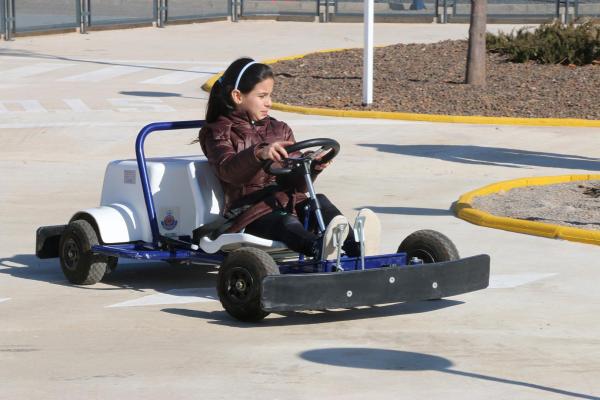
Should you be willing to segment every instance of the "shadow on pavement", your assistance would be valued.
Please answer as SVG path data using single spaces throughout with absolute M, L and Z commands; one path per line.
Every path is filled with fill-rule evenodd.
M 194 265 L 189 266 L 173 265 L 163 262 L 136 262 L 120 263 L 115 271 L 106 275 L 100 283 L 88 286 L 81 286 L 70 284 L 63 275 L 58 258 L 41 260 L 32 254 L 21 254 L 6 258 L 0 258 L 0 277 L 7 275 L 15 278 L 45 282 L 78 290 L 101 291 L 128 290 L 134 292 L 143 292 L 146 296 L 149 289 L 172 296 L 198 296 L 213 299 L 218 298 L 216 294 L 217 273 L 217 267 Z M 210 323 L 241 328 L 253 328 L 317 324 L 341 321 L 355 320 L 429 312 L 463 304 L 462 301 L 444 300 L 392 304 L 350 309 L 299 312 L 273 313 L 260 323 L 243 323 L 236 320 L 223 310 L 215 311 L 206 311 L 189 308 L 165 308 L 160 311 L 180 316 L 204 319 Z M 209 289 L 210 295 L 203 295 L 202 289 Z M 134 301 L 140 298 L 134 298 L 128 301 Z
M 162 293 L 175 289 L 195 287 L 216 287 L 216 267 L 191 265 L 173 265 L 163 262 L 150 262 L 120 261 L 116 270 L 106 275 L 99 284 L 87 286 L 80 286 L 69 283 L 62 272 L 58 258 L 48 259 L 39 259 L 33 254 L 21 254 L 6 258 L 0 258 L 0 275 L 9 275 L 16 278 L 46 282 L 58 285 L 68 286 L 78 290 L 128 290 L 141 291 L 145 289 L 152 289 Z
M 138 62 L 113 62 L 96 60 L 92 60 L 73 57 L 58 56 L 49 54 L 46 54 L 23 50 L 13 49 L 0 49 L 0 56 L 21 57 L 25 59 L 32 58 L 51 60 L 58 61 L 63 61 L 113 66 L 120 66 L 137 67 L 145 69 L 154 70 L 173 72 L 186 72 L 198 74 L 214 74 L 217 72 L 211 71 L 192 71 L 184 69 L 151 66 Z
M 600 170 L 600 158 L 593 158 L 574 155 L 531 151 L 515 149 L 465 145 L 406 145 L 384 144 L 360 144 L 360 146 L 374 148 L 382 152 L 412 156 L 437 159 L 445 161 L 468 164 L 498 166 L 512 168 L 545 167 L 564 169 L 572 169 L 596 171 Z
M 450 369 L 454 364 L 446 358 L 428 354 L 384 349 L 364 348 L 327 348 L 306 351 L 299 354 L 302 359 L 316 363 L 341 367 L 381 370 L 420 371 L 434 371 L 476 379 L 525 387 L 575 398 L 590 399 L 599 399 L 596 396 L 574 392 L 527 382 Z
M 381 214 L 413 215 L 422 216 L 452 216 L 453 212 L 449 209 L 420 208 L 418 207 L 386 207 L 367 205 L 368 206 L 356 207 L 355 210 L 359 210 L 363 208 L 368 208 L 376 213 Z
M 259 323 L 248 323 L 237 321 L 224 311 L 209 311 L 175 308 L 166 308 L 162 310 L 167 313 L 189 317 L 211 320 L 210 323 L 241 328 L 254 328 L 282 326 L 306 325 L 374 318 L 429 312 L 463 304 L 461 301 L 449 300 L 440 300 L 436 301 L 430 301 L 393 304 L 360 308 L 337 310 L 327 310 L 315 312 L 296 312 L 274 313 Z
M 208 99 L 208 97 L 199 97 L 183 96 L 179 93 L 169 92 L 143 91 L 121 91 L 118 93 L 126 96 L 147 97 L 154 98 L 171 97 L 175 97 L 185 99 L 195 99 L 193 100 L 202 99 Z

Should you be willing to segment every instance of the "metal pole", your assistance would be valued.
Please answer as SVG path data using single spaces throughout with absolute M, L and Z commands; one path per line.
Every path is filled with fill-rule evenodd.
M 568 24 L 569 22 L 569 0 L 565 0 L 565 24 Z
M 320 12 L 321 4 L 321 0 L 317 0 L 316 3 L 316 13 L 318 20 L 319 22 L 320 20 Z
M 86 33 L 87 23 L 87 0 L 78 0 L 77 5 L 79 17 L 79 30 L 81 34 L 85 34 Z
M 87 28 L 92 25 L 91 24 L 91 0 L 80 0 L 81 4 L 80 3 L 81 10 L 80 29 L 80 33 L 84 34 L 87 33 Z
M 232 20 L 233 22 L 237 22 L 239 21 L 238 8 L 239 7 L 238 0 L 233 0 L 232 3 Z
M 370 105 L 373 101 L 373 35 L 374 13 L 374 0 L 364 0 L 364 41 L 363 64 L 363 88 L 362 105 Z
M 158 0 L 156 4 L 157 6 L 157 12 L 156 10 L 157 15 L 156 22 L 156 26 L 160 28 L 164 27 L 165 18 L 166 14 L 166 5 L 165 0 Z
M 5 0 L 0 0 L 0 31 L 1 29 L 0 36 L 2 36 L 6 41 L 6 5 Z
M 5 6 L 4 10 L 5 26 L 4 39 L 7 41 L 12 40 L 12 35 L 15 30 L 15 15 L 14 4 L 13 0 L 6 0 L 4 6 Z
M 447 23 L 448 18 L 447 7 L 447 0 L 443 0 L 443 23 Z

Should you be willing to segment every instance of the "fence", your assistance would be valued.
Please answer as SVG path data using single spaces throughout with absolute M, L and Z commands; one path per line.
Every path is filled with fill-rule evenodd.
M 5 40 L 9 40 L 15 35 L 36 32 L 78 30 L 83 33 L 89 29 L 127 25 L 154 25 L 160 27 L 166 24 L 184 20 L 198 20 L 220 18 L 236 21 L 240 18 L 273 17 L 306 17 L 313 20 L 317 18 L 324 22 L 362 19 L 363 0 L 44 0 L 0 0 L 0 31 Z M 559 19 L 564 22 L 573 21 L 583 17 L 600 17 L 600 0 L 488 0 L 488 22 L 543 22 Z M 470 0 L 375 0 L 375 20 L 386 21 L 468 22 L 470 11 Z

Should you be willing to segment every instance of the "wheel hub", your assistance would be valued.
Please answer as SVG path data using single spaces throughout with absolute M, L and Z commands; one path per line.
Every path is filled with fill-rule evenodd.
M 253 277 L 247 269 L 242 267 L 232 268 L 227 280 L 227 293 L 230 298 L 235 301 L 245 301 L 250 296 L 253 291 L 254 285 Z
M 235 282 L 235 286 L 236 290 L 240 291 L 244 291 L 245 290 L 247 285 L 245 281 L 241 279 L 240 279 Z
M 431 252 L 426 249 L 421 248 L 416 250 L 411 253 L 411 256 L 419 259 L 423 261 L 422 262 L 426 264 L 430 263 L 434 263 L 437 261 L 435 256 Z
M 69 270 L 75 270 L 80 258 L 80 252 L 76 242 L 72 239 L 69 239 L 65 244 L 63 253 L 63 257 L 65 265 Z

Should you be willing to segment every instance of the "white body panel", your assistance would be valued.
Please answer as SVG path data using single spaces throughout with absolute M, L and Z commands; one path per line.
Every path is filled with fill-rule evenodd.
M 220 184 L 204 157 L 199 156 L 146 159 L 146 163 L 160 234 L 173 237 L 190 236 L 195 228 L 211 222 L 218 218 L 223 202 L 223 196 Z M 136 160 L 118 160 L 108 164 L 105 175 L 100 207 L 82 211 L 95 217 L 103 242 L 108 244 L 138 241 L 152 242 L 152 235 Z

